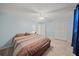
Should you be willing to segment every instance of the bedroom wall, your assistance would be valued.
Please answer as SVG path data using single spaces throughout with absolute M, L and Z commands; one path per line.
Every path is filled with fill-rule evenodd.
M 60 18 L 59 16 L 58 18 L 59 15 L 55 15 L 57 16 L 57 18 L 54 19 L 56 20 L 52 19 L 54 21 L 48 22 L 46 26 L 47 26 L 47 36 L 50 36 L 48 37 L 53 38 L 63 40 L 70 41 L 71 43 L 72 38 L 73 24 L 73 9 L 71 12 L 70 10 L 66 16 L 65 13 L 58 13 L 60 14 Z
M 26 15 L 26 16 L 22 14 L 23 15 L 18 15 L 8 11 L 9 12 L 2 12 L 1 10 L 0 15 L 0 47 L 4 47 L 3 46 L 7 47 L 11 42 L 7 42 L 10 40 L 11 41 L 10 39 L 17 33 L 24 32 L 31 32 L 32 30 L 32 25 L 35 24 L 32 20 L 29 20 L 34 18 L 31 17 Z M 7 43 L 8 43 L 8 44 L 7 45 Z

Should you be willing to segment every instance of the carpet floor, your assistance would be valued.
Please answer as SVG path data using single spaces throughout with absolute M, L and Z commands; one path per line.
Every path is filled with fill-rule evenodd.
M 48 50 L 42 55 L 45 56 L 74 56 L 73 52 L 72 51 L 71 42 L 69 42 L 62 40 L 55 39 L 51 39 L 51 45 L 49 49 L 48 47 Z

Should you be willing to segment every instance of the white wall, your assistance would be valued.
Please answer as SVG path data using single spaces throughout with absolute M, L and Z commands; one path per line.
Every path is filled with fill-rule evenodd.
M 63 17 L 58 17 L 55 19 L 52 20 L 54 21 L 47 23 L 47 26 L 46 24 L 47 28 L 47 30 L 46 28 L 47 32 L 47 36 L 54 38 L 63 40 L 70 41 L 72 40 L 72 36 L 73 24 L 73 12 L 71 13 L 70 11 L 70 14 L 66 17 L 62 16 L 65 14 L 59 14 Z
M 26 16 L 22 14 L 23 15 L 19 15 L 18 13 L 18 15 L 14 13 L 12 13 L 8 11 L 9 12 L 0 12 L 0 47 L 4 46 L 16 33 L 25 32 L 31 32 L 32 30 L 32 25 L 35 24 L 32 20 L 33 18 L 30 16 L 26 15 Z M 30 21 L 30 19 L 31 19 L 31 20 Z

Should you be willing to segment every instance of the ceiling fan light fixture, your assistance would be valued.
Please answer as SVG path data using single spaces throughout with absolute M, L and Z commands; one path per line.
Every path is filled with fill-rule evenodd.
M 41 17 L 38 19 L 43 20 L 45 19 L 45 17 Z

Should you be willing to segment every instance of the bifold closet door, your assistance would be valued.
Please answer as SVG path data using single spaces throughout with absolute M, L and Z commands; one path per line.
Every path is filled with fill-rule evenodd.
M 43 24 L 41 23 L 37 25 L 37 33 L 43 36 L 46 36 L 46 26 L 43 22 Z

